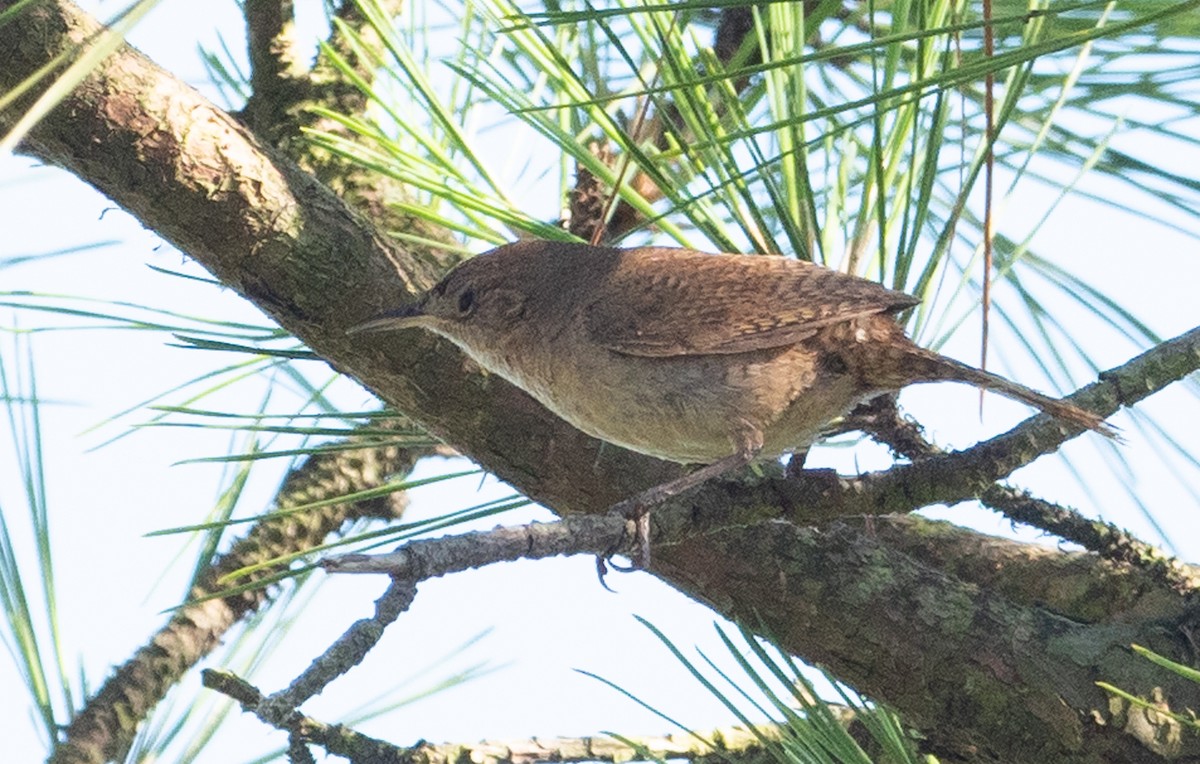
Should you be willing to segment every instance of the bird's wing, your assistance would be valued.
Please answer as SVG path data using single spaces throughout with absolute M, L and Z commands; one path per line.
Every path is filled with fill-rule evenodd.
M 872 282 L 790 258 L 737 255 L 709 255 L 658 248 L 625 251 L 621 266 L 606 277 L 608 284 L 595 292 L 604 296 L 585 307 L 584 319 L 590 338 L 607 349 L 628 355 L 657 357 L 687 355 L 731 354 L 784 346 L 805 340 L 821 328 L 871 314 L 895 312 L 918 304 L 920 300 Z

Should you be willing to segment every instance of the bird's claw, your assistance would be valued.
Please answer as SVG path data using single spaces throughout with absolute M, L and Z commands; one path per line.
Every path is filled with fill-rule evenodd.
M 619 565 L 611 559 L 625 544 L 625 537 L 602 555 L 597 557 L 597 573 L 602 586 L 612 591 L 605 581 L 609 566 L 620 572 L 630 572 L 641 569 L 648 569 L 650 562 L 650 546 L 649 507 L 635 497 L 614 504 L 606 513 L 610 516 L 623 517 L 633 522 L 634 526 L 633 551 L 630 557 L 631 564 L 627 566 Z

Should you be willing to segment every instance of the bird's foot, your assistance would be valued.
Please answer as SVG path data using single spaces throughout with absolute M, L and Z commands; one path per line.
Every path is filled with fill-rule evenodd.
M 597 559 L 597 571 L 601 584 L 611 591 L 604 579 L 609 566 L 620 572 L 630 572 L 641 569 L 647 569 L 650 564 L 650 528 L 649 523 L 650 505 L 643 501 L 640 495 L 614 504 L 606 513 L 611 516 L 623 517 L 633 523 L 634 534 L 629 566 L 618 565 L 612 561 L 612 557 L 621 549 L 626 546 L 626 539 L 623 535 L 620 541 Z
M 650 527 L 649 523 L 650 509 L 653 504 L 645 501 L 641 494 L 613 505 L 608 511 L 608 515 L 624 517 L 634 523 L 634 550 L 631 560 L 632 564 L 630 569 L 645 569 L 649 567 L 650 561 Z

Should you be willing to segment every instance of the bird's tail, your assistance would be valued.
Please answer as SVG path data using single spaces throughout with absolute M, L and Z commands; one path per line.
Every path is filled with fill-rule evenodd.
M 1079 428 L 1092 430 L 1110 438 L 1118 438 L 1117 430 L 1103 421 L 1103 417 L 1070 403 L 1041 394 L 1025 386 L 1000 376 L 954 360 L 912 344 L 908 351 L 911 372 L 920 377 L 919 381 L 958 381 L 987 389 L 1037 408 L 1060 421 Z

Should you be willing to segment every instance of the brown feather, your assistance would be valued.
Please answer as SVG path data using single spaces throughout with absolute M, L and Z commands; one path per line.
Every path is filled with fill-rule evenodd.
M 876 283 L 786 257 L 739 255 L 709 255 L 682 250 L 650 247 L 622 252 L 620 267 L 608 272 L 602 294 L 621 298 L 596 301 L 585 308 L 585 322 L 590 338 L 607 349 L 627 355 L 653 357 L 743 353 L 791 345 L 811 337 L 822 328 L 875 314 L 893 313 L 918 304 L 919 299 L 887 289 Z

